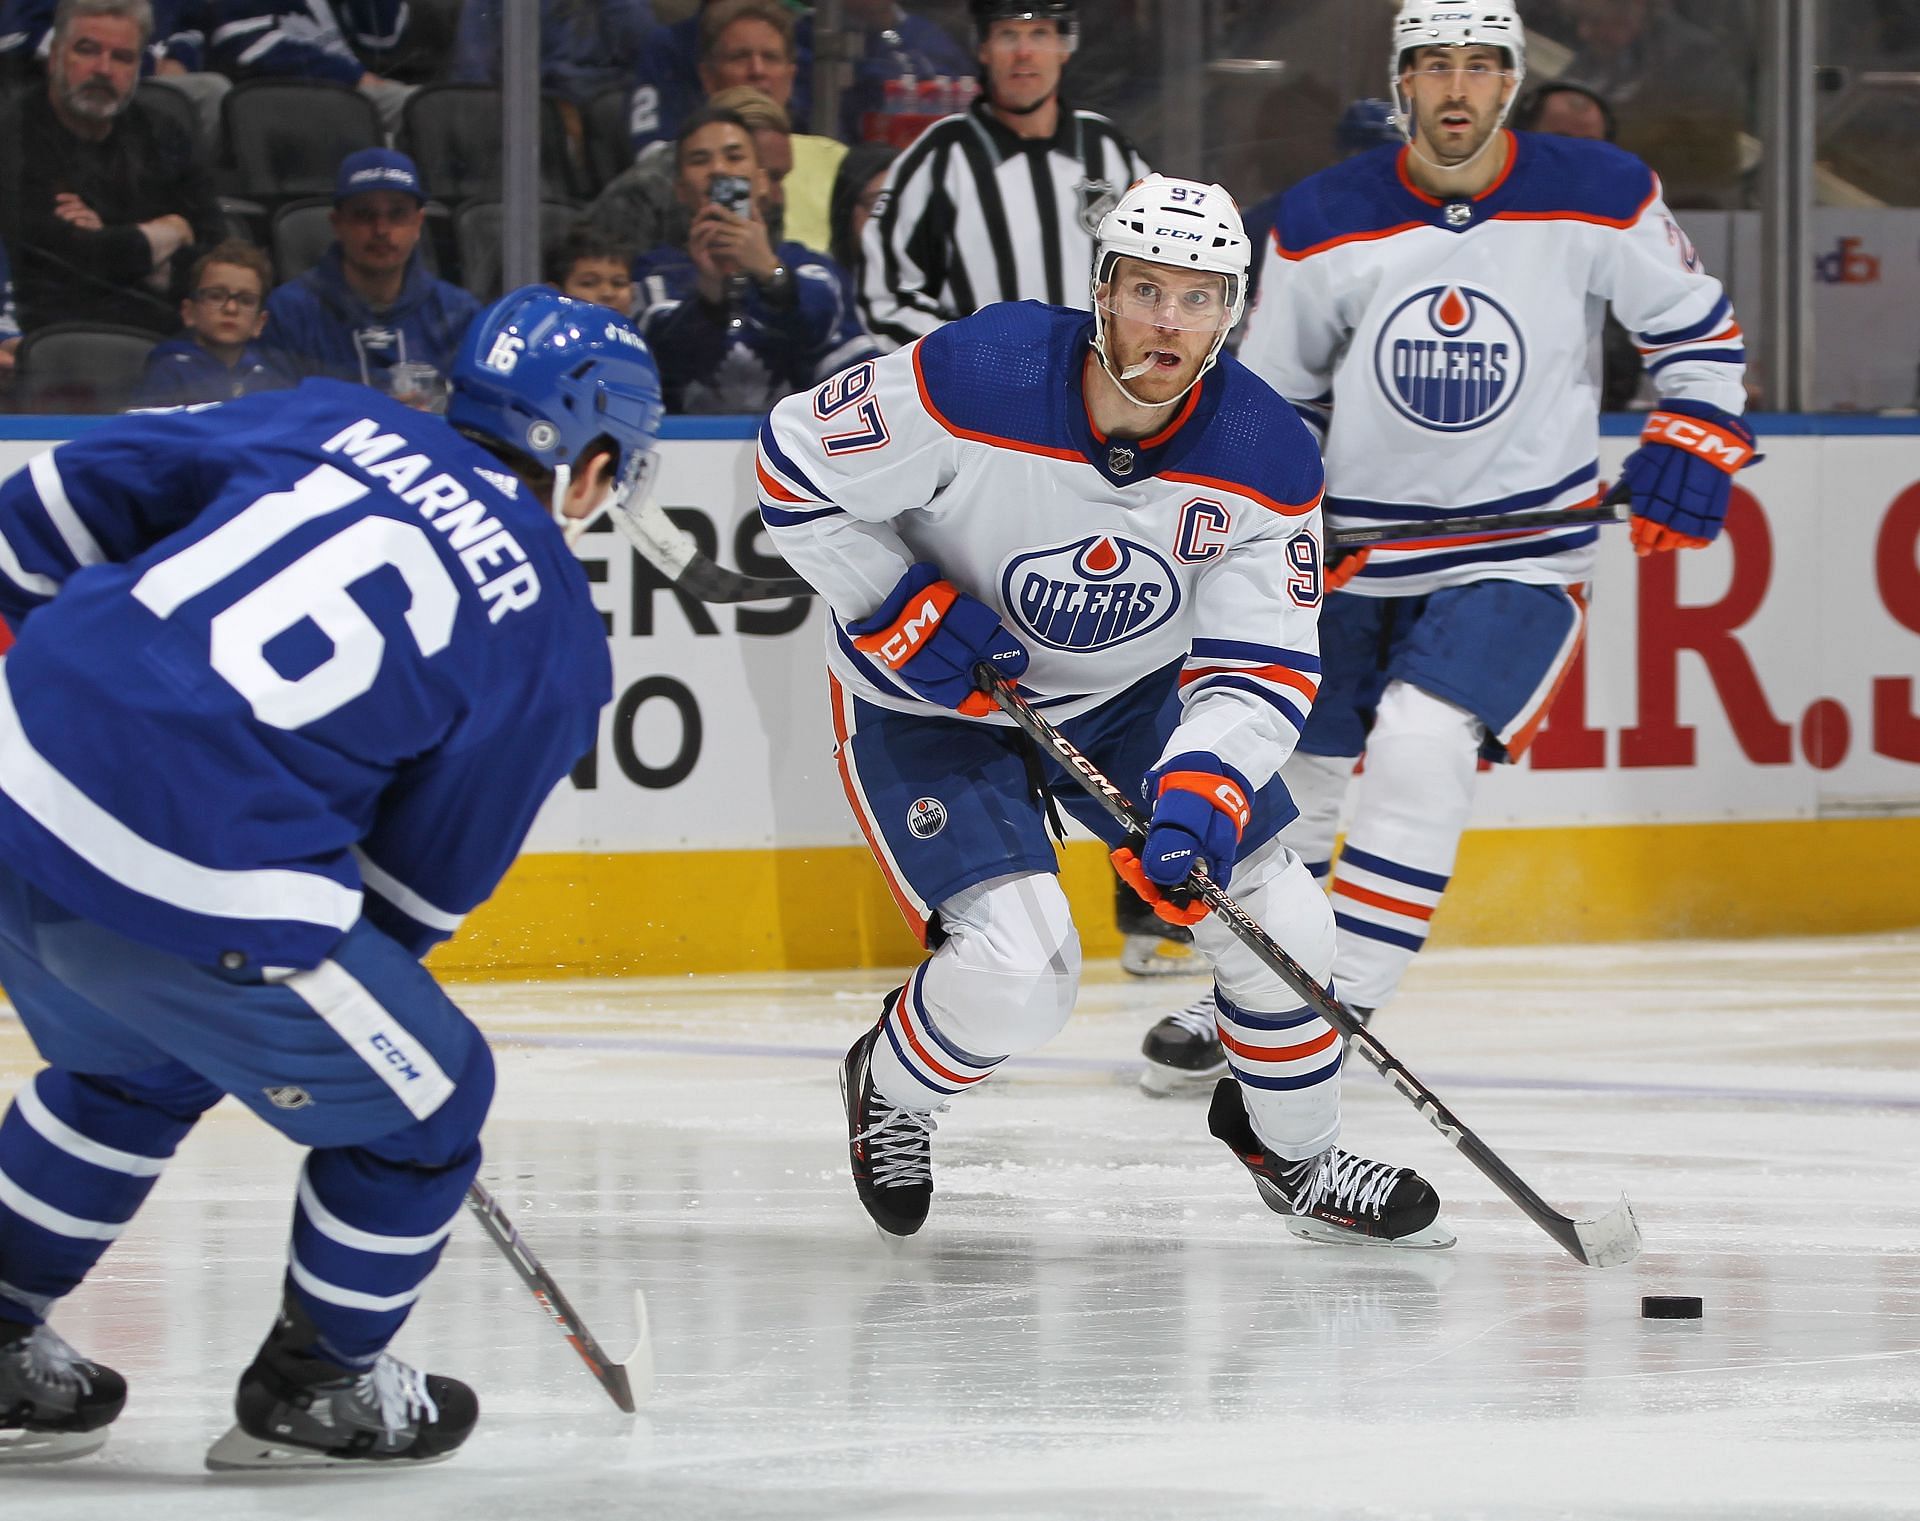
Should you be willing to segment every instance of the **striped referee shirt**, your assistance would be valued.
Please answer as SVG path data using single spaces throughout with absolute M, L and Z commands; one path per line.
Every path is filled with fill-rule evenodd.
M 863 236 L 862 311 L 869 331 L 888 345 L 904 345 L 996 301 L 1032 299 L 1060 305 L 1089 307 L 1093 236 L 1101 218 L 1148 168 L 1132 145 L 1111 121 L 1097 113 L 1061 107 L 1058 129 L 1050 139 L 1021 139 L 990 114 L 983 98 L 968 111 L 935 121 L 895 162 Z

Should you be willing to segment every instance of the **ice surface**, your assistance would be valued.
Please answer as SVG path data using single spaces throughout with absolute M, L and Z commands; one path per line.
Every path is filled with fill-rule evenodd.
M 464 1219 L 398 1351 L 479 1388 L 483 1426 L 454 1463 L 409 1474 L 266 1480 L 205 1475 L 199 1462 L 276 1301 L 296 1152 L 231 1104 L 208 1116 L 97 1274 L 54 1318 L 64 1335 L 127 1374 L 133 1396 L 103 1455 L 58 1468 L 0 1471 L 0 1517 L 73 1521 L 661 1518 L 1252 1517 L 1872 1517 L 1920 1514 L 1920 935 L 1851 940 L 1429 953 L 1378 1026 L 1385 1041 L 1557 1208 L 1585 1217 L 1630 1194 L 1646 1237 L 1644 1256 L 1612 1272 L 1581 1268 L 1524 1220 L 1370 1071 L 1347 1079 L 1347 1145 L 1420 1168 L 1439 1185 L 1461 1244 L 1442 1254 L 1316 1247 L 1290 1239 L 1206 1125 L 1199 1097 L 1148 1100 L 1132 1087 L 1136 1044 L 1152 1017 L 1198 990 L 1096 967 L 1065 1035 L 954 1106 L 936 1138 L 937 1200 L 925 1234 L 898 1254 L 881 1246 L 848 1184 L 833 1065 L 892 982 L 884 973 L 461 988 L 458 996 L 496 1041 L 502 1074 L 484 1177 L 615 1356 L 632 1334 L 631 1288 L 648 1292 L 660 1377 L 641 1418 L 620 1417 L 473 1223 Z M 1703 1295 L 1703 1322 L 1641 1322 L 1647 1292 Z M 0 1078 L 11 1088 L 33 1067 L 20 1027 L 0 1018 Z

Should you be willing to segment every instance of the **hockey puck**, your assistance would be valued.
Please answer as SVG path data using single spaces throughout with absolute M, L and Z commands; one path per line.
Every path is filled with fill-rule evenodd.
M 1694 1296 L 1643 1296 L 1641 1303 L 1641 1316 L 1646 1319 L 1665 1320 L 1683 1320 L 1700 1319 L 1703 1314 L 1703 1300 Z

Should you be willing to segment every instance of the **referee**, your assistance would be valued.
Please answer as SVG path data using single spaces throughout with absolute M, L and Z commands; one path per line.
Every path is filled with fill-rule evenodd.
M 985 91 L 970 111 L 944 118 L 930 126 L 896 161 L 863 236 L 861 307 L 869 331 L 891 348 L 906 344 L 996 301 L 1029 299 L 1087 307 L 1094 232 L 1102 216 L 1148 167 L 1112 122 L 1096 113 L 1061 106 L 1060 76 L 1078 41 L 1077 0 L 970 0 Z

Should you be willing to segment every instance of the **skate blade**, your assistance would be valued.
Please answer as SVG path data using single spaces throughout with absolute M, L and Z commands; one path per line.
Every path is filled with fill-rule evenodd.
M 1398 1238 L 1374 1236 L 1348 1230 L 1313 1218 L 1288 1215 L 1285 1228 L 1296 1238 L 1319 1244 L 1390 1248 L 1413 1250 L 1443 1250 L 1453 1247 L 1458 1239 L 1439 1219 L 1420 1230 Z
M 109 1428 L 102 1428 L 83 1432 L 40 1432 L 21 1429 L 0 1431 L 0 1465 L 64 1462 L 94 1454 L 107 1443 Z
M 1149 1060 L 1139 1076 L 1139 1087 L 1146 1094 L 1156 1098 L 1197 1091 L 1210 1093 L 1219 1079 L 1228 1073 L 1228 1065 L 1223 1061 L 1217 1066 L 1199 1072 L 1166 1066 Z
M 237 1425 L 212 1445 L 205 1457 L 205 1467 L 211 1472 L 287 1472 L 328 1470 L 395 1471 L 441 1463 L 453 1457 L 458 1449 L 421 1458 L 341 1458 L 310 1449 L 285 1446 L 253 1437 Z

